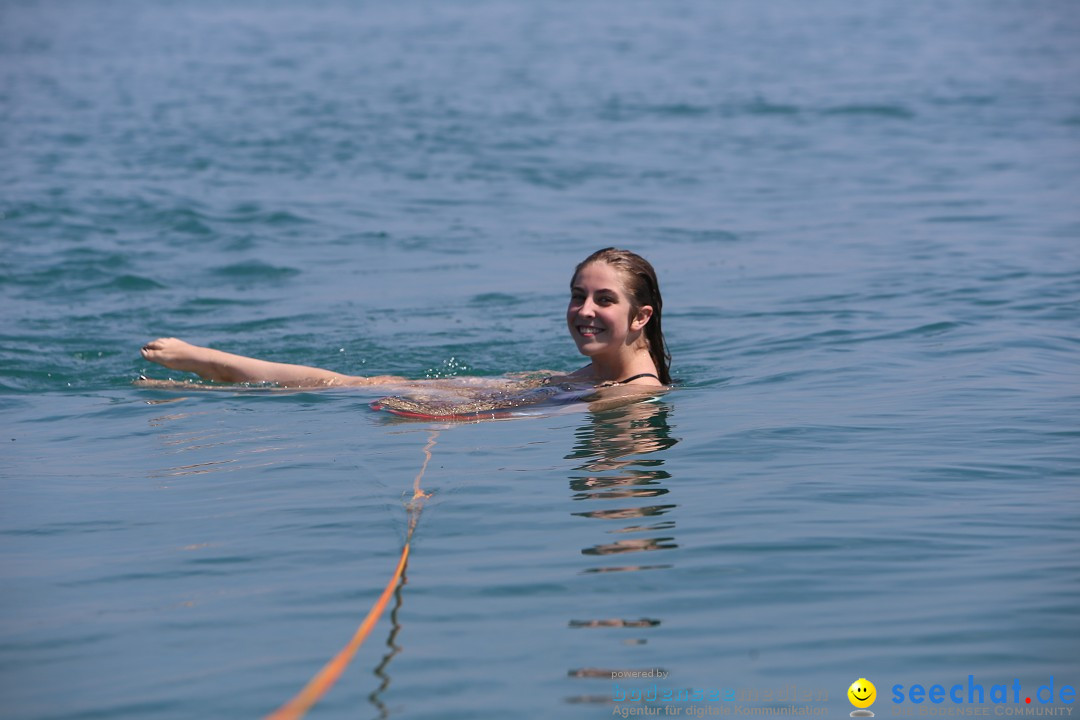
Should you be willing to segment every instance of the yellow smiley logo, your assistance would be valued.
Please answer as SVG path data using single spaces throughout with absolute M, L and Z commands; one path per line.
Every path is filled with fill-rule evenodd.
M 852 683 L 848 690 L 848 697 L 853 706 L 857 708 L 868 708 L 873 704 L 876 698 L 876 688 L 871 682 L 864 678 L 861 678 Z

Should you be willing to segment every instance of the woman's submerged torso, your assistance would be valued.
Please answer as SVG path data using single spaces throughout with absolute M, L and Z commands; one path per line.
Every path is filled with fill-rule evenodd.
M 583 373 L 578 372 L 568 375 L 544 371 L 508 377 L 461 377 L 414 381 L 403 387 L 401 394 L 383 398 L 373 403 L 371 407 L 414 417 L 470 417 L 485 414 L 512 414 L 515 410 L 591 402 L 616 389 L 633 387 L 649 393 L 663 391 L 663 386 L 629 386 L 630 382 L 646 377 L 657 377 L 651 373 L 642 373 L 629 378 L 597 385 Z
M 542 371 L 495 377 L 458 377 L 414 380 L 393 376 L 359 378 L 355 386 L 378 390 L 388 395 L 370 404 L 372 408 L 419 419 L 452 419 L 463 420 L 541 414 L 577 404 L 588 404 L 590 409 L 621 405 L 666 393 L 667 385 L 640 384 L 643 378 L 657 379 L 653 372 L 636 375 L 624 379 L 596 384 L 593 375 L 584 368 L 571 374 Z M 140 387 L 173 390 L 298 392 L 305 389 L 349 386 L 355 383 L 329 383 L 309 386 L 283 387 L 260 384 L 220 384 L 141 378 L 135 381 Z

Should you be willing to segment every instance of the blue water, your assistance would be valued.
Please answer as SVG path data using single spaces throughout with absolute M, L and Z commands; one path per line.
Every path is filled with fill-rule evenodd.
M 437 432 L 406 584 L 349 669 L 311 718 L 609 718 L 616 670 L 664 669 L 660 687 L 825 689 L 827 715 L 845 717 L 847 685 L 864 676 L 878 685 L 877 714 L 892 715 L 891 685 L 967 683 L 1080 684 L 1078 301 L 1080 294 L 1080 14 L 1069 0 L 963 2 L 510 2 L 166 2 L 37 0 L 0 6 L 0 706 L 9 718 L 259 718 L 286 700 L 345 642 L 392 572 L 406 532 L 406 504 L 429 437 Z M 562 320 L 572 266 L 592 250 L 611 244 L 637 249 L 658 267 L 678 388 L 658 402 L 618 410 L 443 427 L 372 413 L 364 390 L 281 393 L 162 392 L 132 387 L 137 376 L 182 377 L 138 358 L 143 342 L 165 334 L 250 355 L 356 373 L 432 377 L 580 367 Z

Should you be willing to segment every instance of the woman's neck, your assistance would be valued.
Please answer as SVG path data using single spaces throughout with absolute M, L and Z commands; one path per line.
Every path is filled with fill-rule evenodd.
M 658 374 L 656 365 L 647 351 L 636 353 L 630 358 L 618 358 L 613 361 L 607 361 L 602 358 L 594 357 L 590 366 L 595 383 L 610 382 L 617 382 L 636 375 L 649 374 L 656 376 Z

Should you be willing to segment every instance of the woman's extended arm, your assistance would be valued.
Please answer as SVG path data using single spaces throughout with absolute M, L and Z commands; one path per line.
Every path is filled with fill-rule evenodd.
M 160 338 L 150 342 L 141 349 L 141 357 L 169 368 L 196 373 L 202 378 L 219 382 L 240 383 L 259 383 L 266 382 L 288 387 L 322 387 L 346 385 L 381 385 L 403 382 L 403 378 L 391 376 L 362 377 L 350 376 L 319 368 L 266 361 L 224 352 L 211 348 L 196 346 L 175 338 Z

